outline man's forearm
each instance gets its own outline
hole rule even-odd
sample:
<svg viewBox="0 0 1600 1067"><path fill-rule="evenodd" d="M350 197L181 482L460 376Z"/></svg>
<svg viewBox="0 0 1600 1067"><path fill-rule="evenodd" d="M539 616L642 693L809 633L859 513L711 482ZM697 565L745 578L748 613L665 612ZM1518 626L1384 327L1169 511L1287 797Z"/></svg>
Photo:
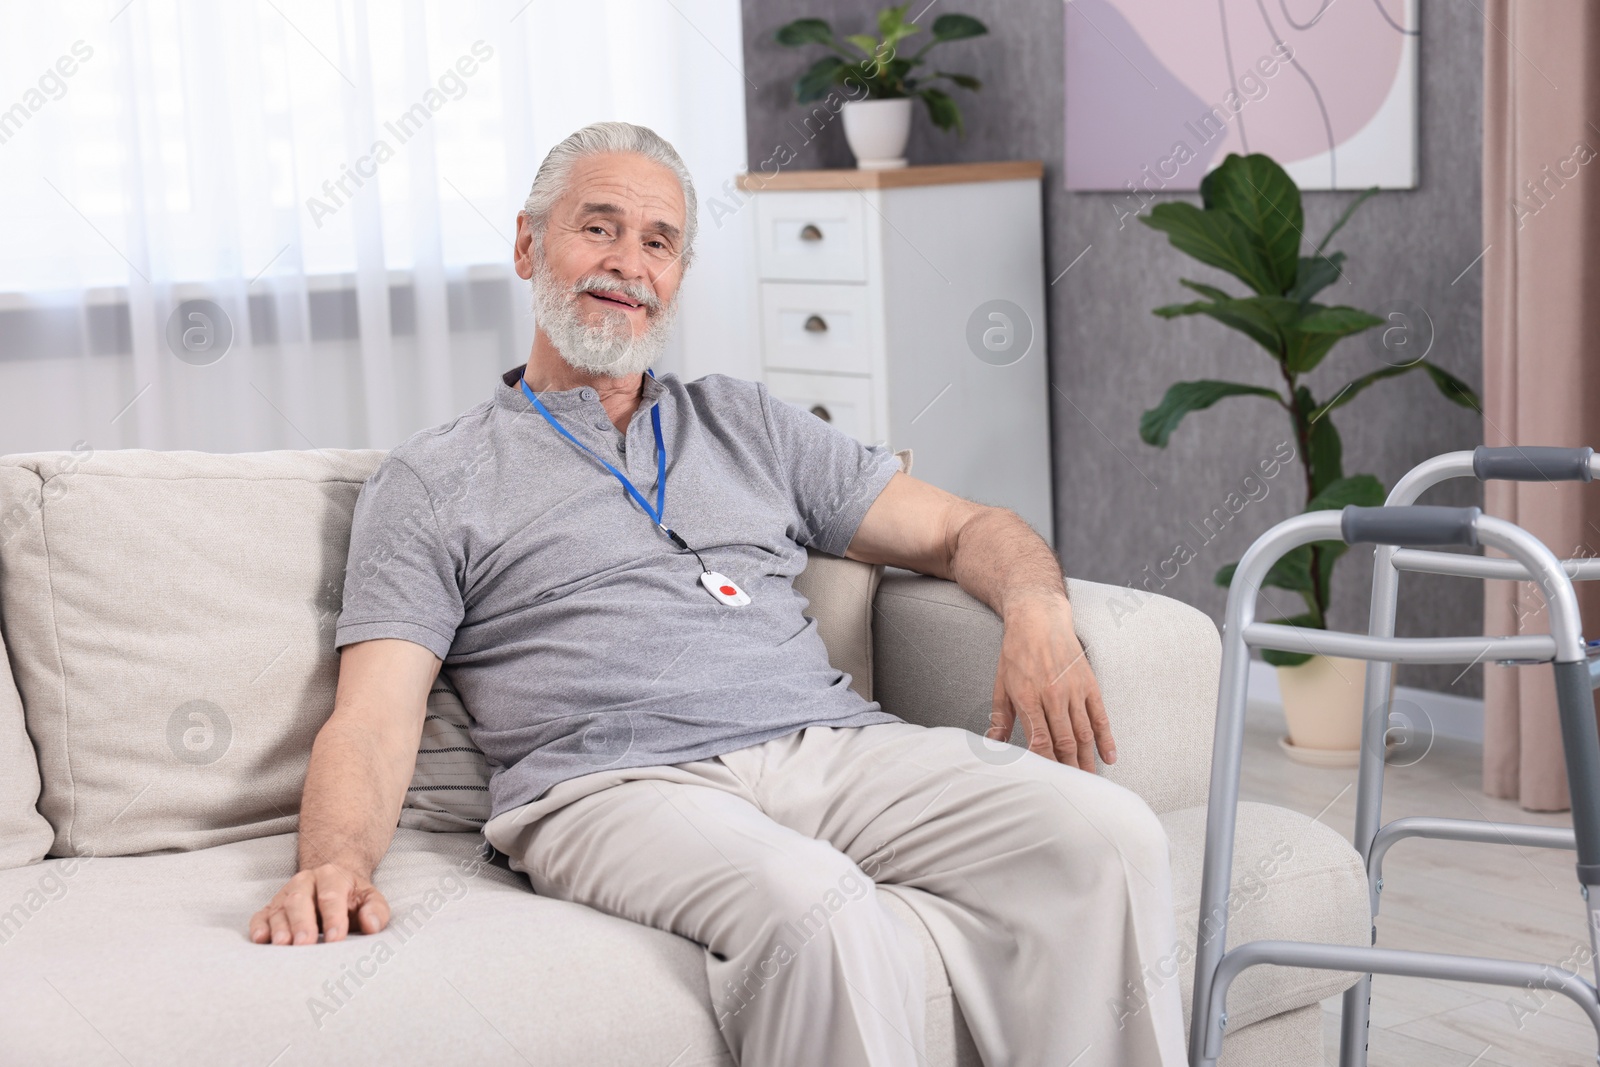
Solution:
<svg viewBox="0 0 1600 1067"><path fill-rule="evenodd" d="M1062 570L1052 550L1026 522L1010 510L996 507L979 507L967 515L950 538L950 575L962 588L1004 617L1009 609L1026 600L1066 601L1067 597Z"/></svg>
<svg viewBox="0 0 1600 1067"><path fill-rule="evenodd" d="M410 771L375 748L369 735L364 737L359 724L334 717L325 724L315 740L303 792L299 827L298 868L303 871L328 862L340 866L369 879L391 842Z"/></svg>

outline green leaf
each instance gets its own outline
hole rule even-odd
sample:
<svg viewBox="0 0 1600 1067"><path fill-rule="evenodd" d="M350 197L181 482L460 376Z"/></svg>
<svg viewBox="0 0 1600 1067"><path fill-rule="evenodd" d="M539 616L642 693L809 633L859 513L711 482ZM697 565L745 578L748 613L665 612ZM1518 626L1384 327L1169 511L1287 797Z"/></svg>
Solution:
<svg viewBox="0 0 1600 1067"><path fill-rule="evenodd" d="M1329 334L1308 334L1295 330L1287 331L1285 342L1286 354L1286 365L1292 373L1303 374L1315 368L1323 360L1334 345L1342 338L1337 335Z"/></svg>
<svg viewBox="0 0 1600 1067"><path fill-rule="evenodd" d="M1255 295L1234 302L1238 304L1246 304L1258 309L1276 325L1278 331L1287 343L1289 332L1300 319L1303 313L1302 306L1288 297L1269 295Z"/></svg>
<svg viewBox="0 0 1600 1067"><path fill-rule="evenodd" d="M1318 492L1306 506L1305 511L1336 510L1350 505L1374 507L1383 505L1386 494L1381 482L1372 474L1359 474L1337 479Z"/></svg>
<svg viewBox="0 0 1600 1067"><path fill-rule="evenodd" d="M1384 320L1360 310L1343 306L1331 307L1315 304L1301 305L1303 314L1285 333L1287 355L1286 364L1291 373L1302 374L1314 369L1337 342L1343 338L1381 324Z"/></svg>
<svg viewBox="0 0 1600 1067"><path fill-rule="evenodd" d="M836 56L829 55L821 58L796 81L793 88L796 103L807 103L821 98L826 95L832 85L843 78L853 67Z"/></svg>
<svg viewBox="0 0 1600 1067"><path fill-rule="evenodd" d="M813 44L835 45L833 32L830 24L825 20L818 18L803 18L791 22L776 31L775 38L778 43L786 46L795 47Z"/></svg>
<svg viewBox="0 0 1600 1067"><path fill-rule="evenodd" d="M1316 245L1316 251L1320 252L1324 249L1334 236L1345 224L1360 205L1379 191L1376 185L1365 190L1348 205L1331 228Z"/></svg>
<svg viewBox="0 0 1600 1067"><path fill-rule="evenodd" d="M1446 371L1423 360L1420 364L1432 380L1438 389L1446 398L1459 405L1481 413L1481 402L1478 396L1465 382Z"/></svg>
<svg viewBox="0 0 1600 1067"><path fill-rule="evenodd" d="M1216 287L1188 279L1180 279L1179 284L1184 286L1207 297L1213 301L1226 301L1235 299L1232 295Z"/></svg>
<svg viewBox="0 0 1600 1067"><path fill-rule="evenodd" d="M1340 279L1345 256L1344 252L1335 252L1330 255L1321 255L1299 258L1295 284L1286 295L1291 299L1304 303L1327 286Z"/></svg>
<svg viewBox="0 0 1600 1067"><path fill-rule="evenodd" d="M1307 547L1314 549L1323 596L1331 598L1331 573L1334 565L1348 550L1349 546L1341 541L1329 541L1327 542L1316 542Z"/></svg>
<svg viewBox="0 0 1600 1067"><path fill-rule="evenodd" d="M1154 309L1154 313L1165 318L1203 314L1244 333L1263 347L1276 359L1282 358L1285 342L1283 324L1296 318L1298 306L1282 297L1258 296L1236 299L1218 289L1181 279L1185 286L1212 297L1211 301L1200 301L1183 304L1168 305Z"/></svg>
<svg viewBox="0 0 1600 1067"><path fill-rule="evenodd" d="M1262 585L1304 594L1311 590L1309 546L1297 546L1274 563L1263 581ZM1213 580L1215 584L1225 587L1230 586L1237 567L1237 562L1226 565L1218 570Z"/></svg>
<svg viewBox="0 0 1600 1067"><path fill-rule="evenodd" d="M1309 546L1298 546L1274 563L1262 584L1304 594L1310 594L1312 587L1310 574L1311 552Z"/></svg>
<svg viewBox="0 0 1600 1067"><path fill-rule="evenodd" d="M905 25L904 18L906 11L910 5L909 2L900 5L887 7L879 12L877 21L879 34L887 39Z"/></svg>
<svg viewBox="0 0 1600 1067"><path fill-rule="evenodd" d="M1177 382L1169 388L1158 406L1143 413L1140 422L1140 436L1144 443L1165 448L1173 431L1187 414L1208 408L1220 400L1230 396L1253 395L1269 397L1281 403L1283 398L1274 390L1259 386L1216 380Z"/></svg>
<svg viewBox="0 0 1600 1067"><path fill-rule="evenodd" d="M1303 217L1300 191L1281 166L1264 154L1256 153L1247 156L1229 155L1222 164L1204 176L1199 187L1206 209L1225 212L1242 224L1265 264L1271 281L1269 287L1256 291L1285 295L1296 282Z"/></svg>
<svg viewBox="0 0 1600 1067"><path fill-rule="evenodd" d="M891 60L884 64L880 81L892 86L899 86L912 68L912 64L905 60L896 58ZM896 92L896 96L908 95L903 92Z"/></svg>
<svg viewBox="0 0 1600 1067"><path fill-rule="evenodd" d="M981 89L982 85L978 79L969 75L938 71L933 76L947 78L960 87L975 91Z"/></svg>
<svg viewBox="0 0 1600 1067"><path fill-rule="evenodd" d="M1333 333L1343 336L1361 332L1374 326L1382 325L1385 320L1368 312L1345 306L1327 306L1311 304L1307 315L1300 319L1297 325L1302 331L1317 333Z"/></svg>
<svg viewBox="0 0 1600 1067"><path fill-rule="evenodd" d="M1369 386L1377 381L1407 373L1422 365L1420 361L1402 366L1387 366L1352 380L1339 390L1332 399L1318 407L1311 415L1312 420L1320 420L1326 414L1343 406L1353 399Z"/></svg>
<svg viewBox="0 0 1600 1067"><path fill-rule="evenodd" d="M1275 624L1325 628L1322 615L1312 601L1312 585L1310 575L1313 545L1302 545L1295 548L1276 561L1262 582L1260 588L1272 587L1300 593L1311 610L1294 616L1272 620ZM1231 586L1237 567L1237 562L1221 567L1213 579L1220 586ZM1283 657L1282 665L1294 665L1308 658L1303 654L1272 651L1272 655ZM1334 543L1339 549L1346 547L1339 543Z"/></svg>
<svg viewBox="0 0 1600 1067"><path fill-rule="evenodd" d="M897 54L901 40L919 32L920 28L913 24L906 24L894 33L886 36L883 43L885 51L891 54ZM916 62L922 62L919 57Z"/></svg>
<svg viewBox="0 0 1600 1067"><path fill-rule="evenodd" d="M1338 510L1350 505L1369 507L1382 506L1386 495L1383 485L1374 475L1358 474L1333 480L1322 489L1307 503L1305 511ZM1345 554L1349 546L1339 541L1322 541L1305 547L1312 549L1324 601L1331 600L1331 575L1334 564Z"/></svg>
<svg viewBox="0 0 1600 1067"><path fill-rule="evenodd" d="M851 34L844 39L855 45L869 57L876 55L879 47L879 39L867 34Z"/></svg>
<svg viewBox="0 0 1600 1067"><path fill-rule="evenodd" d="M944 14L936 18L932 26L932 33L935 41L942 42L978 37L988 33L986 25L974 17L958 14Z"/></svg>
<svg viewBox="0 0 1600 1067"><path fill-rule="evenodd" d="M1311 423L1307 450L1312 474L1311 493L1312 498L1327 486L1343 477L1342 464L1342 441L1330 418L1320 418ZM1315 405L1308 388L1300 387L1296 394L1297 404L1303 412L1314 411Z"/></svg>
<svg viewBox="0 0 1600 1067"><path fill-rule="evenodd" d="M1233 300L1217 301L1197 301L1186 304L1165 305L1152 310L1154 314L1166 318L1203 314L1244 333L1270 352L1276 359L1281 351L1282 340L1274 323L1268 318L1247 307L1238 307Z"/></svg>
<svg viewBox="0 0 1600 1067"><path fill-rule="evenodd" d="M1271 268L1243 224L1226 212L1207 212L1187 202L1167 202L1154 206L1148 215L1139 216L1140 221L1154 229L1167 234L1171 245L1202 262L1231 274L1259 294L1281 295Z"/></svg>
<svg viewBox="0 0 1600 1067"><path fill-rule="evenodd" d="M1163 305L1152 309L1152 314L1168 319L1198 314L1202 313L1203 309L1210 306L1212 302L1202 301L1194 301L1189 303Z"/></svg>
<svg viewBox="0 0 1600 1067"><path fill-rule="evenodd" d="M1387 366L1352 380L1329 401L1317 409L1312 418L1319 419L1328 412L1344 405L1376 381L1404 374L1419 368L1427 372L1440 392L1448 399L1457 404L1478 412L1482 409L1476 393L1463 381L1446 371L1424 360L1401 366Z"/></svg>
<svg viewBox="0 0 1600 1067"><path fill-rule="evenodd" d="M883 39L883 47L892 53L896 50L900 41L919 32L920 28L917 24L905 21L905 12L910 7L910 2L893 7L887 8L880 12L878 18L879 32Z"/></svg>
<svg viewBox="0 0 1600 1067"><path fill-rule="evenodd" d="M952 98L941 90L933 88L922 88L916 92L926 103L931 120L940 130L949 131L953 126L959 134L965 136L960 110Z"/></svg>

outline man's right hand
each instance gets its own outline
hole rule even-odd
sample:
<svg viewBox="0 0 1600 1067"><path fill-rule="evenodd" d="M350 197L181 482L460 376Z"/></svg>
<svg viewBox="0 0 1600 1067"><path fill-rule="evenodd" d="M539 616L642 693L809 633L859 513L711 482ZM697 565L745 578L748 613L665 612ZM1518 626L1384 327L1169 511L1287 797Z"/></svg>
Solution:
<svg viewBox="0 0 1600 1067"><path fill-rule="evenodd" d="M347 645L342 649L334 709L313 742L299 813L297 863L302 868L249 923L249 938L256 944L297 945L318 943L320 929L326 942L342 940L350 930L370 934L384 930L390 919L390 906L369 878L390 845L414 769L426 714L426 701L442 662L427 648L402 639L376 639Z"/></svg>
<svg viewBox="0 0 1600 1067"><path fill-rule="evenodd" d="M329 863L299 871L250 922L250 940L258 944L291 945L314 944L318 942L320 929L326 942L342 940L353 926L363 933L374 934L385 928L390 918L390 909L384 897L369 879L338 865Z"/></svg>

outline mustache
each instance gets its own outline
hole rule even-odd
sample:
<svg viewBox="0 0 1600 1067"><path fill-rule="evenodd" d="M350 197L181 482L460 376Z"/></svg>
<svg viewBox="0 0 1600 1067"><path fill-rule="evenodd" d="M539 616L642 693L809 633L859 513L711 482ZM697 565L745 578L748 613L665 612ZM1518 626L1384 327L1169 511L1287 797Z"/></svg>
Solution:
<svg viewBox="0 0 1600 1067"><path fill-rule="evenodd" d="M604 274L597 273L585 276L574 283L570 292L574 296L593 290L611 291L620 293L652 312L658 311L662 306L662 302L652 290L642 282L632 281L618 281Z"/></svg>

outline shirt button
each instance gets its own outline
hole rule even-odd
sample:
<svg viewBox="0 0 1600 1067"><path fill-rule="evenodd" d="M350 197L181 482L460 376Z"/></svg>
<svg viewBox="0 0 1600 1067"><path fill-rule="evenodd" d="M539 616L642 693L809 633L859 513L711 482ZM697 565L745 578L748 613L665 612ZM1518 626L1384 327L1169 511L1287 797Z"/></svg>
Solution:
<svg viewBox="0 0 1600 1067"><path fill-rule="evenodd" d="M580 392L580 397L584 400L593 400L596 398L596 394L592 389L585 387Z"/></svg>
<svg viewBox="0 0 1600 1067"><path fill-rule="evenodd" d="M599 419L594 422L594 427L598 430L606 430L612 428L612 424L609 420L603 419Z"/></svg>

